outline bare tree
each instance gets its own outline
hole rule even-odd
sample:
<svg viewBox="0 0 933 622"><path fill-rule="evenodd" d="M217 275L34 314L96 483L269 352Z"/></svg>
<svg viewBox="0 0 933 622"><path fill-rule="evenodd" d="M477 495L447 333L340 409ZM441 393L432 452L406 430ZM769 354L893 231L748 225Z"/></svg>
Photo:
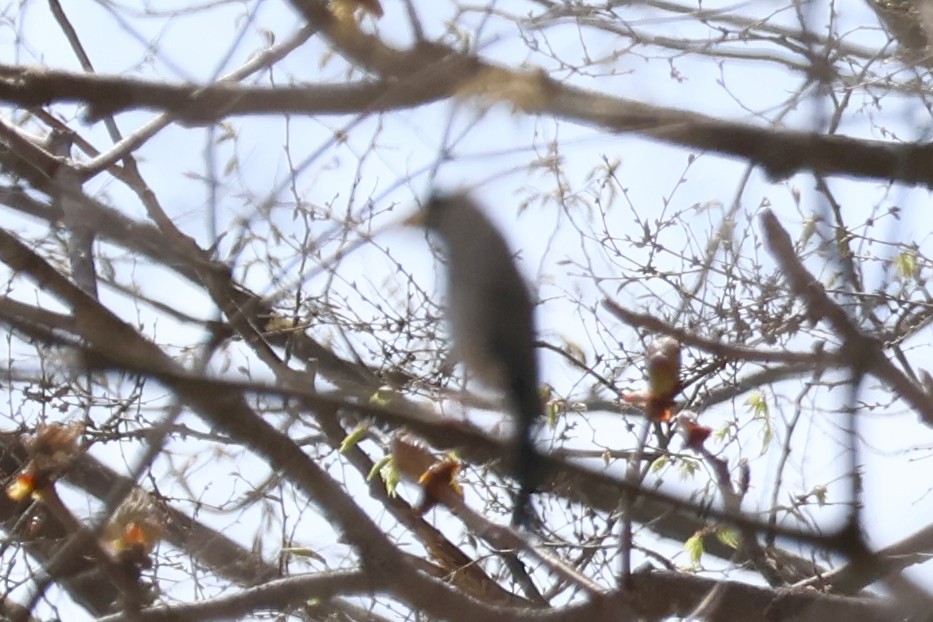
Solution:
<svg viewBox="0 0 933 622"><path fill-rule="evenodd" d="M928 372L931 253L927 188L933 185L927 2L760 2L716 7L700 2L436 2L409 0L210 2L179 8L107 2L81 7L8 2L0 26L9 63L0 65L0 180L4 422L1 430L4 616L12 620L413 619L488 620L712 619L721 620L926 619L932 603L925 582L905 573L933 553L932 529L919 516L901 540L880 545L874 532L893 512L884 479L921 504L930 483L908 459L929 457L933 380ZM430 240L398 226L432 188L466 187L505 231L536 290L545 407L532 527L506 528L512 490L508 417L500 396L475 387L447 343L442 282Z"/></svg>

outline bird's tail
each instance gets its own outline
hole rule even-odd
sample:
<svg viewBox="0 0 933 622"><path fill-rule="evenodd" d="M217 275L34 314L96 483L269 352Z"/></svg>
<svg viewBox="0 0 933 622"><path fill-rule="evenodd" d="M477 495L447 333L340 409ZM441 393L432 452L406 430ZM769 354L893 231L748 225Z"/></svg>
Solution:
<svg viewBox="0 0 933 622"><path fill-rule="evenodd" d="M512 392L515 397L514 411L515 415L515 446L513 458L513 474L520 486L515 501L511 522L513 527L528 526L534 517L530 505L531 496L539 484L541 457L536 450L534 440L536 426L542 408L537 386L532 383L516 382Z"/></svg>

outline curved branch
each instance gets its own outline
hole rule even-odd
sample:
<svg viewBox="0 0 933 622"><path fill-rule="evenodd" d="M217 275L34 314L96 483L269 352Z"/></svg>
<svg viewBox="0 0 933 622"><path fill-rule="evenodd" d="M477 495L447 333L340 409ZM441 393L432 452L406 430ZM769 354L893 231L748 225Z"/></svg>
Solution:
<svg viewBox="0 0 933 622"><path fill-rule="evenodd" d="M782 179L800 172L890 180L933 188L933 145L922 143L896 143L790 130L778 130L728 121L688 111L651 105L566 85L541 73L522 73L503 68L439 44L423 42L402 52L352 27L336 22L325 7L322 30L349 60L378 75L379 82L342 85L260 88L227 84L170 86L158 83L0 65L0 100L24 106L34 106L55 101L79 101L89 104L92 116L139 108L167 110L181 120L193 123L207 123L238 114L355 114L418 106L458 94L481 94L511 101L529 114L547 115L613 132L635 134L684 147L714 152L760 165L772 179ZM306 8L317 3L295 1L308 16L319 14ZM477 91L490 83L494 88L482 94Z"/></svg>

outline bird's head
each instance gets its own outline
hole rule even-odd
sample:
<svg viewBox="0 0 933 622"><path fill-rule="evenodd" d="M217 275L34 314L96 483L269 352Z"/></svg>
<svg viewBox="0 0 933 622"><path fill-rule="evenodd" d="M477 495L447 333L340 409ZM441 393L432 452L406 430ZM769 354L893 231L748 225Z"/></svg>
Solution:
<svg viewBox="0 0 933 622"><path fill-rule="evenodd" d="M436 232L444 237L463 224L465 219L470 219L470 210L475 210L466 195L457 193L453 194L440 194L436 193L429 198L422 209L404 221L406 225L422 227Z"/></svg>
<svg viewBox="0 0 933 622"><path fill-rule="evenodd" d="M465 193L434 194L419 212L408 219L407 224L420 226L433 233L444 248L449 270L460 271L474 272L477 265L487 265L488 262L512 265L512 257L507 245L501 234L476 203Z"/></svg>

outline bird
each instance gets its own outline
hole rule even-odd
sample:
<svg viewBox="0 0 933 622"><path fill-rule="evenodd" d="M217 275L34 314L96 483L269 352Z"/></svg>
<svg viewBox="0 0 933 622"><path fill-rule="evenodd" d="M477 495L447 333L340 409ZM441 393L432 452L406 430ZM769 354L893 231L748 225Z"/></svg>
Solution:
<svg viewBox="0 0 933 622"><path fill-rule="evenodd" d="M503 393L514 420L514 431L511 470L519 485L511 520L512 526L528 526L531 519L530 498L535 488L540 462L534 443L534 433L542 408L538 385L538 367L535 346L536 333L533 297L502 234L466 192L433 194L419 213L409 219L412 224L421 224L439 239L446 259L447 301L446 314L455 355L481 384Z"/></svg>

